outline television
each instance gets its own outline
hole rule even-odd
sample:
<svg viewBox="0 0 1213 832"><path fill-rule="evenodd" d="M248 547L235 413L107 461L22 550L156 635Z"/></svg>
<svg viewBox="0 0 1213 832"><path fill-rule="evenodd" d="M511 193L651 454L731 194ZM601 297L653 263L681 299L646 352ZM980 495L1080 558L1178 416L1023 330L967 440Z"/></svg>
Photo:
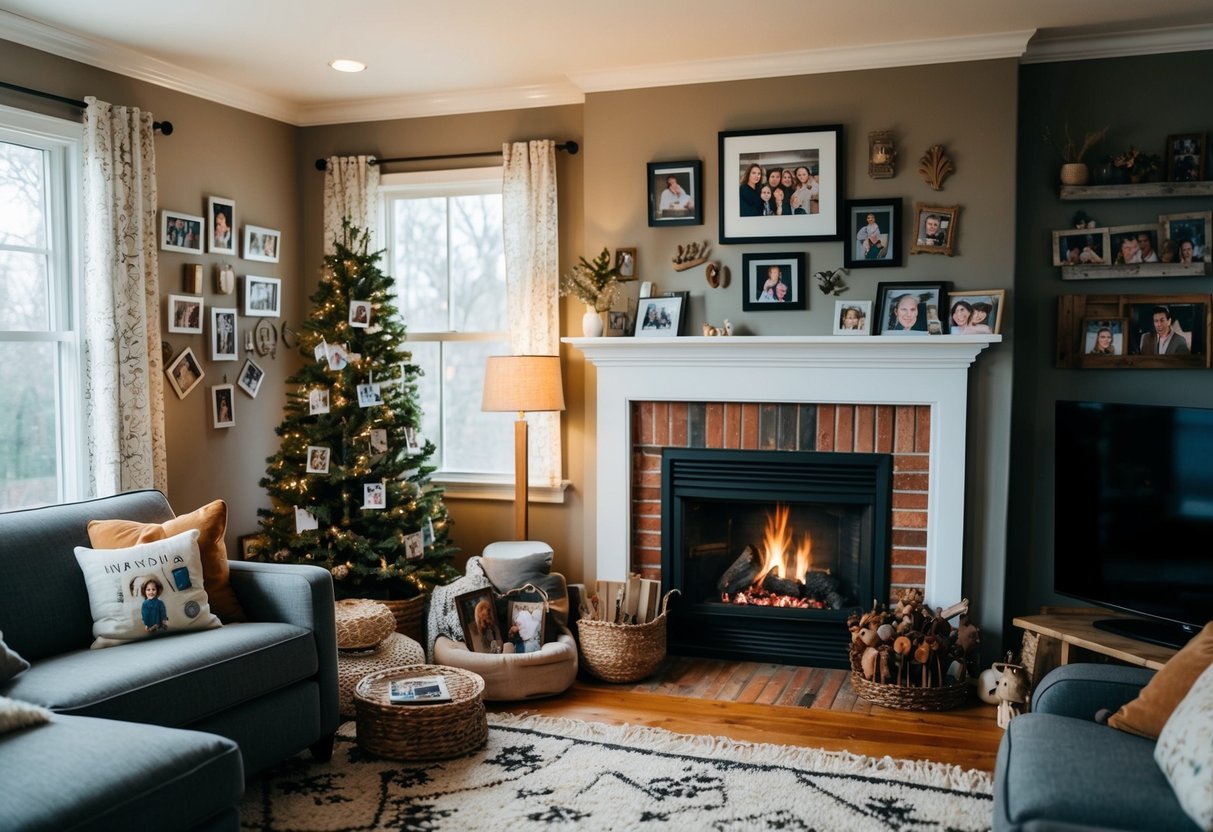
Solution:
<svg viewBox="0 0 1213 832"><path fill-rule="evenodd" d="M1141 617L1100 620L1096 627L1165 646L1181 646L1213 617L1213 409L1074 401L1056 402L1054 553L1054 588L1057 593Z"/></svg>

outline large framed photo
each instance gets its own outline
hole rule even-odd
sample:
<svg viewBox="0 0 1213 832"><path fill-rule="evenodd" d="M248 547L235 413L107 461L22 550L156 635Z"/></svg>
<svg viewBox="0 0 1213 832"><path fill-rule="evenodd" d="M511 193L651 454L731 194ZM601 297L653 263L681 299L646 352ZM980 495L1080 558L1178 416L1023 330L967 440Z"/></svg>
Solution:
<svg viewBox="0 0 1213 832"><path fill-rule="evenodd" d="M161 250L195 254L203 254L204 234L204 218L170 210L160 210Z"/></svg>
<svg viewBox="0 0 1213 832"><path fill-rule="evenodd" d="M948 293L948 314L947 329L950 334L1000 334L1003 310L1005 305L1005 289L991 290L956 291Z"/></svg>
<svg viewBox="0 0 1213 832"><path fill-rule="evenodd" d="M281 280L277 278L248 275L244 277L244 312L245 316L266 317L279 317L281 312Z"/></svg>
<svg viewBox="0 0 1213 832"><path fill-rule="evenodd" d="M212 307L210 311L211 337L211 360L216 361L238 361L237 346L238 341L237 320L238 309L233 308Z"/></svg>
<svg viewBox="0 0 1213 832"><path fill-rule="evenodd" d="M252 225L244 225L243 258L250 260L275 263L279 262L280 238L280 231Z"/></svg>
<svg viewBox="0 0 1213 832"><path fill-rule="evenodd" d="M677 337L683 312L684 297L679 296L672 297L657 297L641 298L639 302L637 320L634 331L635 337Z"/></svg>
<svg viewBox="0 0 1213 832"><path fill-rule="evenodd" d="M649 227L699 225L703 224L701 192L702 188L702 162L698 160L676 162L650 162L647 166L647 184L649 204L649 214L648 223Z"/></svg>
<svg viewBox="0 0 1213 832"><path fill-rule="evenodd" d="M851 301L840 301L835 301L834 335L868 335L870 331L871 321L872 301L865 300Z"/></svg>
<svg viewBox="0 0 1213 832"><path fill-rule="evenodd" d="M744 311L802 310L807 308L807 293L805 289L806 254L802 252L776 254L743 254L742 302Z"/></svg>
<svg viewBox="0 0 1213 832"><path fill-rule="evenodd" d="M1108 229L1111 246L1112 264L1119 265L1160 262L1159 225L1155 223L1151 224L1116 226Z"/></svg>
<svg viewBox="0 0 1213 832"><path fill-rule="evenodd" d="M959 210L959 205L943 206L915 203L915 241L911 249L912 253L927 253L953 256L956 244L957 222Z"/></svg>
<svg viewBox="0 0 1213 832"><path fill-rule="evenodd" d="M847 200L845 204L849 225L849 241L844 248L844 264L845 268L900 267L903 263L901 244L901 222L902 202L901 198L881 199Z"/></svg>
<svg viewBox="0 0 1213 832"><path fill-rule="evenodd" d="M1199 364L1205 364L1204 357L1207 353L1210 327L1209 295L1163 296L1124 296L1123 313L1128 322L1128 354L1151 358L1158 362L1149 366L1167 366L1169 362L1182 363L1192 361L1192 357L1199 357Z"/></svg>
<svg viewBox="0 0 1213 832"><path fill-rule="evenodd" d="M1089 229L1073 229L1052 232L1053 240L1053 266L1092 266L1105 265L1110 262L1111 242L1108 228L1091 228Z"/></svg>
<svg viewBox="0 0 1213 832"><path fill-rule="evenodd" d="M239 376L238 382L238 386L247 393L250 397L255 398L264 379L265 374L264 370L251 359L246 359Z"/></svg>
<svg viewBox="0 0 1213 832"><path fill-rule="evenodd" d="M191 348L186 347L165 369L171 386L179 399L183 399L202 381L204 374L197 359L194 355Z"/></svg>
<svg viewBox="0 0 1213 832"><path fill-rule="evenodd" d="M878 312L874 327L874 334L908 336L944 334L947 330L939 312L941 303L945 301L945 284L938 282L882 282L878 284L876 301Z"/></svg>
<svg viewBox="0 0 1213 832"><path fill-rule="evenodd" d="M168 298L167 315L167 328L169 333L201 334L203 330L204 297L200 296L170 294Z"/></svg>
<svg viewBox="0 0 1213 832"><path fill-rule="evenodd" d="M1206 155L1206 133L1201 133L1170 135L1167 140L1166 167L1168 181L1200 181L1204 178L1203 174Z"/></svg>
<svg viewBox="0 0 1213 832"><path fill-rule="evenodd" d="M843 149L841 125L719 132L720 184L720 243L754 243L778 241L827 241L840 239L843 231Z"/></svg>
<svg viewBox="0 0 1213 832"><path fill-rule="evenodd" d="M493 593L490 587L483 588L460 594L453 599L459 618L464 637L464 642L468 649L475 653L502 654L505 641L503 631L497 615Z"/></svg>
<svg viewBox="0 0 1213 832"><path fill-rule="evenodd" d="M211 386L213 424L213 428L228 428L235 425L233 396L235 388L230 383Z"/></svg>
<svg viewBox="0 0 1213 832"><path fill-rule="evenodd" d="M1082 324L1084 333L1082 351L1084 356L1124 356L1127 352L1127 342L1128 320L1124 318L1084 318Z"/></svg>
<svg viewBox="0 0 1213 832"><path fill-rule="evenodd" d="M1209 240L1213 235L1213 212L1203 211L1177 214L1163 215L1159 217L1164 239L1162 246L1161 261L1166 262L1192 263L1197 262L1209 262L1211 257Z"/></svg>
<svg viewBox="0 0 1213 832"><path fill-rule="evenodd" d="M207 215L208 239L208 253L236 255L235 206L234 201L221 197L208 197Z"/></svg>

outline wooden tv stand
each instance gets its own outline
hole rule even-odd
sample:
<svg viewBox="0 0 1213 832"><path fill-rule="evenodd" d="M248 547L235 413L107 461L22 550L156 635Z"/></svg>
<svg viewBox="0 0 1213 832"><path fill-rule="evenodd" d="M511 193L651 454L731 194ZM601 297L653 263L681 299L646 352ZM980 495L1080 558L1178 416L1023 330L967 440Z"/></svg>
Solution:
<svg viewBox="0 0 1213 832"><path fill-rule="evenodd" d="M1083 650L1106 656L1128 664L1158 670L1178 651L1173 648L1157 645L1098 629L1093 625L1096 620L1127 617L1108 611L1075 610L1050 612L1038 615L1013 618L1013 625L1041 637L1035 671L1030 675L1037 681L1050 667L1042 667L1042 660L1048 662L1043 654L1053 652L1039 649L1045 646L1045 639L1055 640L1059 648L1054 666L1082 660Z"/></svg>

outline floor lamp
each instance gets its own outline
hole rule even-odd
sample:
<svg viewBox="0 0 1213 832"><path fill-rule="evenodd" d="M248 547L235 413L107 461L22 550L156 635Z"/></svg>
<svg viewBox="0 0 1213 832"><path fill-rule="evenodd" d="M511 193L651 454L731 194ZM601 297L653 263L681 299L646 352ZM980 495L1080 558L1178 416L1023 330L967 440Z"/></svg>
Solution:
<svg viewBox="0 0 1213 832"><path fill-rule="evenodd" d="M525 412L560 411L565 410L559 360L558 356L538 355L490 356L486 364L482 411L515 411L519 414L515 426L515 534L517 540L528 540L528 427L525 418Z"/></svg>

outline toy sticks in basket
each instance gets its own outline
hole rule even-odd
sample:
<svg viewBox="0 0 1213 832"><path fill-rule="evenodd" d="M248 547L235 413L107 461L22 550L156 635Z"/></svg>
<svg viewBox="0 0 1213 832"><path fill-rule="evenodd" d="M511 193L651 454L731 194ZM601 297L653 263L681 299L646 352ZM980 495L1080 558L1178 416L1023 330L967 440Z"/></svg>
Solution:
<svg viewBox="0 0 1213 832"><path fill-rule="evenodd" d="M661 599L661 588L660 581L641 578L638 574L632 572L627 581L597 581L596 592L588 600L587 608L582 611L582 617L614 624L645 624L655 620L660 613Z"/></svg>

